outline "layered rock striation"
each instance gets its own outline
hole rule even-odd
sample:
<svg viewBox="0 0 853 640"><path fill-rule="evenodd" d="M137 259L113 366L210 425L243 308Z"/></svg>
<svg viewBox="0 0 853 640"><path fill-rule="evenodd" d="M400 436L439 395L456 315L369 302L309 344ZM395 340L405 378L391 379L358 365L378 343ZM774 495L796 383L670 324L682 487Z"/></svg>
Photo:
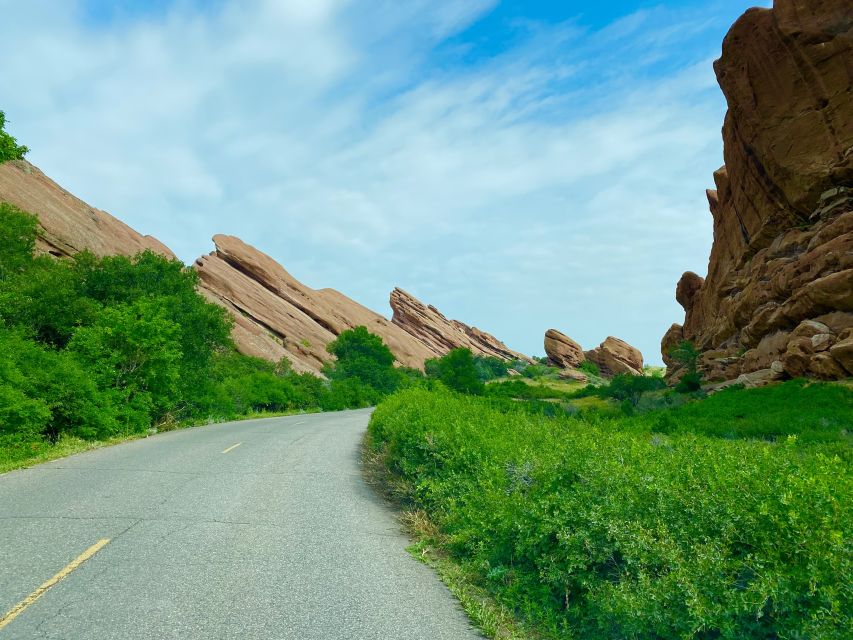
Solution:
<svg viewBox="0 0 853 640"><path fill-rule="evenodd" d="M297 371L319 374L324 364L333 358L326 350L326 345L344 330L362 326L381 337L404 366L422 368L426 359L440 356L456 346L470 347L472 351L509 359L529 359L510 350L493 336L457 321L447 321L436 309L429 312L421 332L400 322L401 315L395 311L397 322L392 322L333 289L314 290L300 283L272 258L232 236L219 235L214 238L215 252L198 259L194 266L199 275L199 291L209 300L224 307L234 318L233 338L239 352L273 361L288 357ZM7 202L38 217L41 229L37 249L57 257L71 257L86 249L99 256L136 254L147 249L176 260L174 253L153 237L140 234L108 213L94 208L72 195L25 160L0 164L0 202ZM411 296L407 296L408 309L427 308Z"/></svg>
<svg viewBox="0 0 853 640"><path fill-rule="evenodd" d="M706 278L687 272L678 283L676 297L687 313L683 325L673 324L662 340L662 351L671 375L678 375L678 364L669 357L669 350L681 340L690 340L702 353L699 367L709 379L728 380L761 371L787 376L844 377L853 373L846 349L853 320L853 14L848 0L776 0L773 9L750 9L733 26L724 40L722 56L713 66L729 107L723 127L725 165L714 174L716 189L706 192L714 222L714 239Z"/></svg>
<svg viewBox="0 0 853 640"><path fill-rule="evenodd" d="M37 250L59 257L70 257L86 249L101 257L109 255L134 255L147 249L171 258L175 258L173 252L156 238L140 234L108 213L94 208L71 194L45 175L41 170L23 159L0 164L0 202L6 202L37 216L42 230L37 242Z"/></svg>
<svg viewBox="0 0 853 640"><path fill-rule="evenodd" d="M411 336L431 351L434 357L443 355L455 348L467 348L477 355L491 356L506 360L519 360L529 363L535 362L530 357L512 350L492 335L457 320L448 319L434 306L426 304L399 288L395 288L390 295L390 305L393 311L392 323Z"/></svg>
<svg viewBox="0 0 853 640"><path fill-rule="evenodd" d="M611 377L618 374L643 375L644 360L641 352L623 340L609 335L598 347L586 351L575 341L556 329L550 329L545 333L544 346L547 357L551 364L570 372L586 361L596 364L603 377Z"/></svg>
<svg viewBox="0 0 853 640"><path fill-rule="evenodd" d="M199 274L201 291L210 300L225 307L235 318L234 340L241 352L270 360L288 357L297 370L319 373L324 363L332 359L325 346L343 331L362 325L382 338L403 366L422 367L425 359L435 356L435 352L387 319L332 289L314 290L299 282L272 258L233 236L218 235L213 238L216 251L197 260L195 267Z"/></svg>

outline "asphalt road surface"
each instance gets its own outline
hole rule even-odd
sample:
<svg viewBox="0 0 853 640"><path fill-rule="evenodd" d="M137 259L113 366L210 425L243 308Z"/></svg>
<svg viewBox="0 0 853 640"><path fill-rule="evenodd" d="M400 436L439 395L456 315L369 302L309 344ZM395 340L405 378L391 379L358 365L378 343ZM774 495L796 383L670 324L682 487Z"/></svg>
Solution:
<svg viewBox="0 0 853 640"><path fill-rule="evenodd" d="M51 462L0 476L0 617L0 639L102 640L141 639L265 639L288 640L382 639L429 640L479 638L455 600L430 569L409 556L394 515L361 479L359 444L370 414L367 410L247 421L172 432Z"/></svg>

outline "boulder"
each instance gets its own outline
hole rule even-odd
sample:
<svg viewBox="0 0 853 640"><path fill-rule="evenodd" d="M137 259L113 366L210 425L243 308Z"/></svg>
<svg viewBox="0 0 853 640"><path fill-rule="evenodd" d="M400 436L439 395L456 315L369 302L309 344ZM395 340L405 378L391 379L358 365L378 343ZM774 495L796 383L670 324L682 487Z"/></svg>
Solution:
<svg viewBox="0 0 853 640"><path fill-rule="evenodd" d="M813 354L809 367L809 373L815 377L820 379L831 380L847 377L847 373L834 357L830 353L824 352Z"/></svg>
<svg viewBox="0 0 853 640"><path fill-rule="evenodd" d="M571 368L575 368L581 364L585 359L583 348L576 342L556 329L550 329L546 331L544 339L544 350L550 361L554 365L564 369Z"/></svg>
<svg viewBox="0 0 853 640"><path fill-rule="evenodd" d="M603 375L608 377L619 374L643 375L643 357L640 351L623 340L610 336L599 346L592 350L585 352L585 357L597 365Z"/></svg>
<svg viewBox="0 0 853 640"><path fill-rule="evenodd" d="M844 369L849 374L853 374L853 337L849 337L839 341L832 346L829 351L831 355Z"/></svg>

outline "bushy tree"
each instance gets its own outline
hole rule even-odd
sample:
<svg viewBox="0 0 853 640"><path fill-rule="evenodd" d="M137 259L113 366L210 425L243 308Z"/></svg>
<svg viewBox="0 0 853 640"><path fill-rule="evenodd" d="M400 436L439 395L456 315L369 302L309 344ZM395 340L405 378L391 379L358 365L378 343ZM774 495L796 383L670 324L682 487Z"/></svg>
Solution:
<svg viewBox="0 0 853 640"><path fill-rule="evenodd" d="M0 267L0 283L18 274L31 263L37 235L38 222L36 217L24 212L10 204L0 201Z"/></svg>
<svg viewBox="0 0 853 640"><path fill-rule="evenodd" d="M701 375L698 371L698 366L699 358L701 354L692 342L684 340L671 349L669 355L684 368L686 372L682 376L675 390L685 393L697 391L701 388Z"/></svg>
<svg viewBox="0 0 853 640"><path fill-rule="evenodd" d="M333 382L346 379L355 379L383 395L391 393L400 386L402 379L401 374L394 367L395 357L379 336L370 333L366 327L361 326L342 332L338 337L327 345L327 351L336 357L335 363L326 369L326 373Z"/></svg>
<svg viewBox="0 0 853 640"><path fill-rule="evenodd" d="M449 352L441 358L428 360L425 366L428 376L439 380L449 388L458 392L473 395L481 395L484 391L484 385L480 378L478 369L472 352L465 348L457 348Z"/></svg>
<svg viewBox="0 0 853 640"><path fill-rule="evenodd" d="M5 131L6 120L4 111L0 111L0 163L11 160L22 159L29 150L27 147L18 144L15 138Z"/></svg>

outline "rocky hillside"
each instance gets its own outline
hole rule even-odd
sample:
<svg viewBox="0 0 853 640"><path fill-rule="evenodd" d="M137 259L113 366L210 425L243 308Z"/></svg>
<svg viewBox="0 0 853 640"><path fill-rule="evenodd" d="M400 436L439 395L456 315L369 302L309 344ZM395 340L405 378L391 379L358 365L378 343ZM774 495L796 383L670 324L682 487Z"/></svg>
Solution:
<svg viewBox="0 0 853 640"><path fill-rule="evenodd" d="M132 255L148 249L171 258L175 257L170 249L153 237L141 235L119 220L105 212L94 208L72 195L49 178L36 167L24 160L16 160L0 164L0 200L14 205L21 209L38 215L42 230L37 249L56 256L72 256L81 251L88 250L99 256L114 255Z"/></svg>
<svg viewBox="0 0 853 640"><path fill-rule="evenodd" d="M767 380L785 376L846 377L853 373L853 13L849 0L776 0L773 9L750 9L735 23L724 40L722 56L715 64L715 73L729 105L723 128L725 166L714 174L716 189L707 192L714 223L714 238L706 279L688 271L677 284L676 297L687 313L684 324L674 324L662 340L662 351L671 376L680 374L668 351L681 340L690 340L702 351L701 368L709 379Z"/></svg>

